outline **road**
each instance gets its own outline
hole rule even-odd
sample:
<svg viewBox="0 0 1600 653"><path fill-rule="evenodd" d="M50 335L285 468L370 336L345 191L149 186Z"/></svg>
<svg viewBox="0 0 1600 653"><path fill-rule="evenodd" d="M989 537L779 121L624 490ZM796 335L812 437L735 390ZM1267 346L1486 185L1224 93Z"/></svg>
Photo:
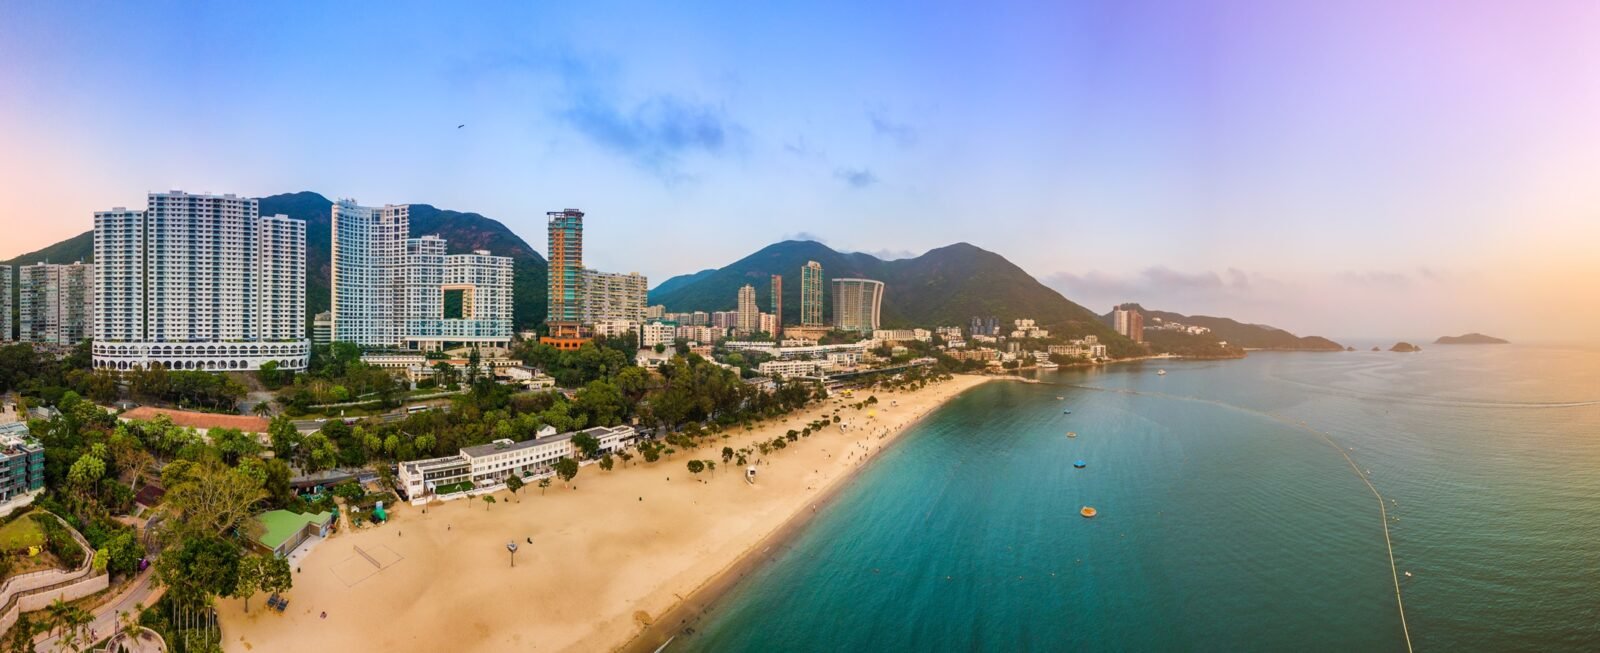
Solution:
<svg viewBox="0 0 1600 653"><path fill-rule="evenodd" d="M134 612L136 603L149 608L165 590L151 586L155 568L152 566L140 575L131 586L123 590L121 594L96 610L94 619L89 626L100 638L106 638L115 633L120 626L119 616L120 612ZM38 653L55 653L58 649L59 636L46 636L41 639L36 636L34 650Z"/></svg>
<svg viewBox="0 0 1600 653"><path fill-rule="evenodd" d="M314 432L320 429L324 424L342 418L324 418L322 419L296 420L292 422L298 431L307 432ZM358 418L363 420L376 418L382 423L393 423L403 421L409 414L402 411ZM442 405L434 408L434 410L450 411L450 405Z"/></svg>

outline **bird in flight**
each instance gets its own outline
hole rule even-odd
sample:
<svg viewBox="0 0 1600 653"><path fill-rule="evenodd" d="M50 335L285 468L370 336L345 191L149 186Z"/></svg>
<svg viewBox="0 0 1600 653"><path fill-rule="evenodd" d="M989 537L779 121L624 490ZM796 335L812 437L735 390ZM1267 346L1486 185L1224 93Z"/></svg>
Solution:
<svg viewBox="0 0 1600 653"><path fill-rule="evenodd" d="M463 124L459 124L461 125L458 125L458 129L462 128L466 125Z"/></svg>

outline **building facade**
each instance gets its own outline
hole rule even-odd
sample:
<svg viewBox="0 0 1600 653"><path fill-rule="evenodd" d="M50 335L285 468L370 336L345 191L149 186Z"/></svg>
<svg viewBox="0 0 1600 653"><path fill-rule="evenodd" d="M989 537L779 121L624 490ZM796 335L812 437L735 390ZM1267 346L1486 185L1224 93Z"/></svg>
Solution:
<svg viewBox="0 0 1600 653"><path fill-rule="evenodd" d="M823 272L822 267L817 261L809 261L801 270L801 326L823 326Z"/></svg>
<svg viewBox="0 0 1600 653"><path fill-rule="evenodd" d="M519 442L504 439L481 445L461 449L458 455L401 463L398 475L401 487L410 499L418 499L450 486L464 487L464 483L470 481L474 489L494 488L503 484L506 478L515 475L522 478L551 474L555 462L563 458L578 458L579 453L571 441L577 434L584 434L595 438L602 453L613 453L622 449L638 435L630 426L610 427L595 427L579 431L551 434Z"/></svg>
<svg viewBox="0 0 1600 653"><path fill-rule="evenodd" d="M1143 316L1137 309L1125 309L1119 306L1114 311L1114 329L1119 333L1138 343L1144 342L1143 327Z"/></svg>
<svg viewBox="0 0 1600 653"><path fill-rule="evenodd" d="M580 322L579 289L583 267L583 212L577 209L566 209L547 213L548 223L548 303L547 322Z"/></svg>
<svg viewBox="0 0 1600 653"><path fill-rule="evenodd" d="M0 504L8 503L20 497L41 492L44 487L44 447L29 435L25 423L15 422L0 426Z"/></svg>
<svg viewBox="0 0 1600 653"><path fill-rule="evenodd" d="M403 263L409 227L409 205L388 205L381 207L364 207L349 199L342 199L334 204L332 211L332 285L333 340L365 346L389 347L398 342L402 328L393 309L401 305L405 283Z"/></svg>
<svg viewBox="0 0 1600 653"><path fill-rule="evenodd" d="M783 315L782 301L783 295L782 275L771 275L771 298L773 322L773 327L769 332L774 339L781 339L782 335Z"/></svg>
<svg viewBox="0 0 1600 653"><path fill-rule="evenodd" d="M760 331L760 314L756 299L755 287L747 283L739 289L737 296L736 320L733 326L740 335L749 335Z"/></svg>
<svg viewBox="0 0 1600 653"><path fill-rule="evenodd" d="M144 212L119 208L95 214L93 284L94 366L102 369L127 370L157 365L174 370L253 370L272 360L282 369L300 370L307 366L310 345L305 336L305 222L282 216L260 216L258 200L230 195L195 195L177 191L150 194Z"/></svg>
<svg viewBox="0 0 1600 653"><path fill-rule="evenodd" d="M642 325L640 337L640 348L652 348L659 344L669 347L674 344L677 326L673 322L651 321Z"/></svg>
<svg viewBox="0 0 1600 653"><path fill-rule="evenodd" d="M42 263L21 267L18 275L19 299L18 304L19 322L18 337L19 341L62 346L71 346L91 338L93 334L93 266L79 262L72 264L56 264Z"/></svg>
<svg viewBox="0 0 1600 653"><path fill-rule="evenodd" d="M327 345L333 342L333 320L331 311L325 311L315 315L313 319L312 336L312 341L313 345Z"/></svg>
<svg viewBox="0 0 1600 653"><path fill-rule="evenodd" d="M352 200L340 200L333 208L333 284L332 341L353 343L366 347L433 350L456 344L504 346L510 343L512 324L512 260L481 249L467 254L448 254L447 241L434 234L409 239L409 206L361 207Z"/></svg>
<svg viewBox="0 0 1600 653"><path fill-rule="evenodd" d="M0 265L0 343L8 343L14 340L12 327L13 321L12 294L13 288L13 271L11 266L5 265Z"/></svg>
<svg viewBox="0 0 1600 653"><path fill-rule="evenodd" d="M590 325L605 321L625 321L637 324L646 320L648 305L648 281L646 277L637 273L609 273L585 268L579 275L578 301L579 305L578 321Z"/></svg>
<svg viewBox="0 0 1600 653"><path fill-rule="evenodd" d="M880 322L881 304L885 288L883 282L866 279L842 278L833 280L834 305L833 320L835 329L868 333L877 329Z"/></svg>

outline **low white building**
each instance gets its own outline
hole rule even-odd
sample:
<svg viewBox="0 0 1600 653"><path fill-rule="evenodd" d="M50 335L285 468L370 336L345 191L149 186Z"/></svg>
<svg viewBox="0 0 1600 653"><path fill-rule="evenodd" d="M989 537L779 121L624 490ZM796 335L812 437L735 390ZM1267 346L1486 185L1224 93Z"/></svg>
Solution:
<svg viewBox="0 0 1600 653"><path fill-rule="evenodd" d="M529 478L551 474L554 463L562 458L578 458L578 453L571 440L580 433L597 438L601 453L613 453L621 450L638 435L632 427L625 426L599 427L558 434L548 434L544 429L533 439L517 442L505 439L462 449L458 455L401 463L399 473L400 486L412 500L440 489L470 481L474 490L497 488L511 475Z"/></svg>
<svg viewBox="0 0 1600 653"><path fill-rule="evenodd" d="M769 377L780 376L785 377L810 376L817 376L833 369L835 364L827 360L774 360L761 363L756 367L761 375Z"/></svg>
<svg viewBox="0 0 1600 653"><path fill-rule="evenodd" d="M636 332L640 328L638 323L625 320L601 320L595 322L592 326L593 334L597 337L619 337L629 333Z"/></svg>
<svg viewBox="0 0 1600 653"><path fill-rule="evenodd" d="M644 348L652 348L658 344L669 346L673 345L676 336L677 326L669 322L646 322L641 329L640 346Z"/></svg>
<svg viewBox="0 0 1600 653"><path fill-rule="evenodd" d="M553 389L556 384L554 379L536 368L524 365L515 365L495 369L496 377L503 379L509 384L518 385L531 390L542 390Z"/></svg>

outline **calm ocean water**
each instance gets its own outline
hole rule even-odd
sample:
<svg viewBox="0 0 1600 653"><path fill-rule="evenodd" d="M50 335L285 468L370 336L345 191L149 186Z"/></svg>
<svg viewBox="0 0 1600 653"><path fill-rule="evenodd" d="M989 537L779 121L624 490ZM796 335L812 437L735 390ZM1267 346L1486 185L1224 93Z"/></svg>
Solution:
<svg viewBox="0 0 1600 653"><path fill-rule="evenodd" d="M1343 448L1389 504L1391 535L1400 585L1415 650L1600 650L1600 351L1503 347L1430 347L1421 353L1258 354L1241 361L1144 364L1046 374L1042 385L991 383L969 392L930 416L871 466L796 540L730 593L673 649L707 651L1406 650L1378 500L1336 448ZM1101 511L1095 520L1077 515L1084 504Z"/></svg>

